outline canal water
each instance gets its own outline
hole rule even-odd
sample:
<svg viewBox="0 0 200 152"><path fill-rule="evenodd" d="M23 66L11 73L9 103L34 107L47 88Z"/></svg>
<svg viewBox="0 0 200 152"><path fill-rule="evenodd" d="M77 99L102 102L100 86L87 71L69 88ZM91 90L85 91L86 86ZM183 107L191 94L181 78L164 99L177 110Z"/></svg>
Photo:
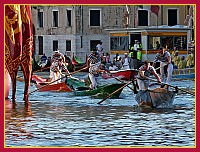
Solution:
<svg viewBox="0 0 200 152"><path fill-rule="evenodd" d="M123 89L119 99L108 99L98 106L97 102L102 101L93 97L85 96L78 97L73 95L73 93L66 93L62 92L58 93L54 92L35 92L29 96L31 107L24 107L23 95L24 83L18 81L16 97L17 105L14 107L7 102L5 112L5 146L10 147L89 147L139 147L195 147L195 97L187 94L179 94L175 96L173 108L167 109L142 109L137 106L133 92L127 87ZM193 80L184 80L182 81L174 80L171 85L176 85L181 88L186 88L190 91L194 91L195 83ZM85 73L79 73L74 76L81 78L87 74ZM36 89L34 85L32 84L29 91L32 91ZM43 72L37 74L47 76L47 73ZM112 83L116 80L109 80L105 83Z"/></svg>

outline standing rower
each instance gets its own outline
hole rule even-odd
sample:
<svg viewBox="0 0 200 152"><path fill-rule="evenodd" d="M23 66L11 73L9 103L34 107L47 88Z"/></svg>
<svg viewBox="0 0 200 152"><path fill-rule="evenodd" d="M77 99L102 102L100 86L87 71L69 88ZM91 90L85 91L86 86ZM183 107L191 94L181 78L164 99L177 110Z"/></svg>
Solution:
<svg viewBox="0 0 200 152"><path fill-rule="evenodd" d="M94 50L88 57L87 63L87 67L89 67L89 78L91 82L90 87L90 89L95 89L97 86L97 78L99 74L99 72L103 72L106 70L102 70L100 69L101 59L97 51Z"/></svg>
<svg viewBox="0 0 200 152"><path fill-rule="evenodd" d="M65 58L63 54L57 49L58 50L54 51L54 54L52 58L52 62L57 61L58 61L58 59L62 58L62 60L65 64Z"/></svg>
<svg viewBox="0 0 200 152"><path fill-rule="evenodd" d="M159 53L157 53L153 62L153 66L155 67L157 61L160 61L160 67L161 81L167 84L170 84L171 82L172 74L173 70L173 66L171 62L171 56L169 52L165 50L167 49L163 47L163 49L162 47L159 51ZM165 68L167 68L167 77L165 74ZM166 85L165 88L168 89L168 85ZM166 78L166 82L165 80Z"/></svg>

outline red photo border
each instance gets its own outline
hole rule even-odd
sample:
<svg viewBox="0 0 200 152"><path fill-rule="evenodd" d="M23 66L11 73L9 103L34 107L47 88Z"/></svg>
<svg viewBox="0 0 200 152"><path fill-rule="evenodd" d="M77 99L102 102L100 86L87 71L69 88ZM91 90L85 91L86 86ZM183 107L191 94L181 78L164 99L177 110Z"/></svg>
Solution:
<svg viewBox="0 0 200 152"><path fill-rule="evenodd" d="M195 100L196 98L196 105L195 109L196 115L196 148L163 148L94 148L41 148L5 148L4 145L4 138L5 140L4 133L4 95L2 92L1 97L1 108L0 113L1 121L0 126L1 130L0 131L1 135L0 146L0 151L3 152L17 152L15 151L25 152L29 151L30 152L44 152L48 151L52 152L59 151L65 151L69 152L74 151L78 152L81 151L89 151L94 152L92 151L99 152L106 151L119 152L123 151L124 152L134 151L134 152L138 151L151 152L160 151L165 152L163 151L178 152L178 151L185 152L193 152L200 151L199 147L198 138L199 127L198 126L199 104L197 100L198 99L199 99L198 89L198 85L195 80L196 86L196 95ZM49 4L47 3L56 4L109 4L148 4L146 5L153 4L196 4L196 42L196 65L198 65L200 61L198 58L199 53L198 52L198 37L197 35L198 31L199 19L198 21L199 9L198 11L199 5L197 0L191 0L187 2L186 1L178 0L175 1L171 0L166 1L162 0L152 0L147 2L146 0L116 0L103 0L95 2L91 0L82 0L70 1L58 0L54 1L38 0L31 0L27 1L17 0L1 0L0 9L1 10L0 17L1 18L0 23L1 27L4 27L4 4ZM1 28L0 31L1 35L0 40L1 38L1 58L0 62L1 68L0 68L2 76L0 80L2 85L4 82L4 35L4 28ZM196 80L198 80L198 67L196 67ZM1 90L4 90L4 88L1 84Z"/></svg>

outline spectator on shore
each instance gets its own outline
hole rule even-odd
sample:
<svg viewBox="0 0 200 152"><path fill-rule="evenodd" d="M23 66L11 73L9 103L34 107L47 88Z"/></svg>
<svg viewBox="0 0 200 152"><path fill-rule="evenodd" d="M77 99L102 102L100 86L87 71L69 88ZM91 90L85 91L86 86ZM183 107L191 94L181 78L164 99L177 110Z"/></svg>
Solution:
<svg viewBox="0 0 200 152"><path fill-rule="evenodd" d="M188 53L188 54L186 58L186 63L187 61L186 68L190 68L194 67L194 57L193 50L189 50Z"/></svg>
<svg viewBox="0 0 200 152"><path fill-rule="evenodd" d="M156 41L156 50L159 50L160 48L160 46L159 41Z"/></svg>
<svg viewBox="0 0 200 152"><path fill-rule="evenodd" d="M124 57L123 57L121 62L122 64L122 69L125 70L133 68L131 67L132 65L132 61L133 63L132 58L129 57L127 53L124 53Z"/></svg>
<svg viewBox="0 0 200 152"><path fill-rule="evenodd" d="M178 69L182 69L186 68L186 63L185 56L182 56L180 61L178 65Z"/></svg>
<svg viewBox="0 0 200 152"><path fill-rule="evenodd" d="M173 64L174 69L178 69L178 65L180 61L180 58L178 54L178 51L176 51L174 57L173 62L174 66Z"/></svg>
<svg viewBox="0 0 200 152"><path fill-rule="evenodd" d="M114 71L118 70L117 66L115 64L111 63L109 67L109 71Z"/></svg>
<svg viewBox="0 0 200 152"><path fill-rule="evenodd" d="M117 52L116 55L113 59L113 62L120 70L122 66L121 62L121 58L119 54Z"/></svg>

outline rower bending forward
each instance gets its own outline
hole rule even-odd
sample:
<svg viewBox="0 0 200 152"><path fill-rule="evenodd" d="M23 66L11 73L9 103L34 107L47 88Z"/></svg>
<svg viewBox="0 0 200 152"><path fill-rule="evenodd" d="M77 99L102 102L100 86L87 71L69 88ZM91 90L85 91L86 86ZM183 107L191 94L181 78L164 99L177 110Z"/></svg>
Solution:
<svg viewBox="0 0 200 152"><path fill-rule="evenodd" d="M158 75L155 70L153 66L151 66L149 61L147 59L145 62L144 60L144 65L142 65L139 69L137 80L137 81L139 88L140 91L143 91L148 89L149 85L150 82L148 78L151 75L149 74L153 74L156 77L158 82L161 83L160 77Z"/></svg>
<svg viewBox="0 0 200 152"><path fill-rule="evenodd" d="M149 103L150 102L151 104L151 100L150 95L148 91L148 89L150 81L148 78L149 77L151 73L156 77L158 82L161 83L160 78L156 72L153 66L151 66L149 61L147 59L145 62L144 60L144 65L142 65L139 69L138 75L137 79L136 77L139 88L138 95L137 93L136 97L139 97L138 102L141 106L145 101L145 103Z"/></svg>
<svg viewBox="0 0 200 152"><path fill-rule="evenodd" d="M57 62L55 61L53 62L50 68L50 78L51 82L55 82L53 84L61 83L61 78L64 77L64 74L62 74L62 70L64 70L67 74L68 76L72 76L71 75L68 70L64 63L62 62L62 58L59 58ZM57 80L59 81L56 81Z"/></svg>

